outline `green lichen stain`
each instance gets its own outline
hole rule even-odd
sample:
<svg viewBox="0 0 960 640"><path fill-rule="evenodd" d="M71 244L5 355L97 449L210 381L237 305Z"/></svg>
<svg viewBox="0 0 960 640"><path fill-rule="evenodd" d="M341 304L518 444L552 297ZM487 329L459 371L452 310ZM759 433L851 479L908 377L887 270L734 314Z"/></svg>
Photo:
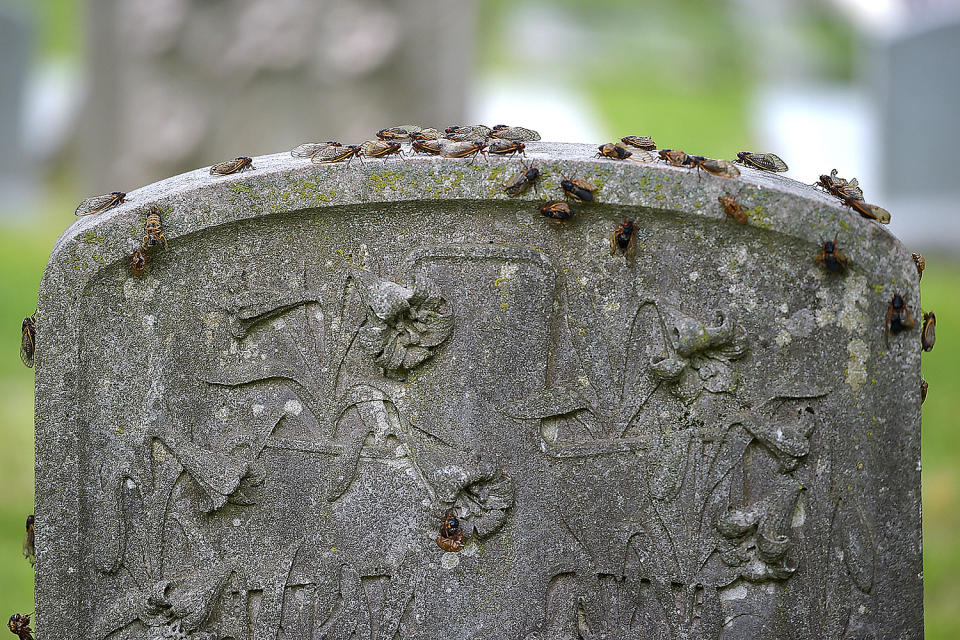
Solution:
<svg viewBox="0 0 960 640"><path fill-rule="evenodd" d="M242 182L237 182L228 186L235 194L248 196L252 196L254 192L252 188L249 184Z"/></svg>
<svg viewBox="0 0 960 640"><path fill-rule="evenodd" d="M768 228L771 226L771 222L770 218L765 216L764 208L759 204L746 212L749 220L751 221L753 225L762 228Z"/></svg>
<svg viewBox="0 0 960 640"><path fill-rule="evenodd" d="M331 189L330 195L323 191L318 181L314 180L303 180L305 181L294 182L292 191L304 199L325 203L329 203L334 193Z"/></svg>
<svg viewBox="0 0 960 640"><path fill-rule="evenodd" d="M401 192L400 183L402 178L402 174L392 171L382 171L384 172L373 173L369 176L367 182L369 188L381 192L388 188L396 192Z"/></svg>
<svg viewBox="0 0 960 640"><path fill-rule="evenodd" d="M103 242L104 237L95 233L91 231L87 231L83 237L83 241L88 244L95 244Z"/></svg>

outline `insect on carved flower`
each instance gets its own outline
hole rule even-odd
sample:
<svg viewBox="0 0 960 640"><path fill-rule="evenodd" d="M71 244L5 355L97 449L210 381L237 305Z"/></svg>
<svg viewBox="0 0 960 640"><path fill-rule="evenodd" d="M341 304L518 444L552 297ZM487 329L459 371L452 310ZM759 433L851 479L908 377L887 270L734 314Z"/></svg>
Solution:
<svg viewBox="0 0 960 640"><path fill-rule="evenodd" d="M412 290L389 281L379 281L369 285L367 293L368 304L367 323L361 330L358 337L360 345L367 354L371 356L387 377L403 380L409 371L430 358L436 348L448 338L452 329L453 318L448 304L429 283L417 282Z"/></svg>

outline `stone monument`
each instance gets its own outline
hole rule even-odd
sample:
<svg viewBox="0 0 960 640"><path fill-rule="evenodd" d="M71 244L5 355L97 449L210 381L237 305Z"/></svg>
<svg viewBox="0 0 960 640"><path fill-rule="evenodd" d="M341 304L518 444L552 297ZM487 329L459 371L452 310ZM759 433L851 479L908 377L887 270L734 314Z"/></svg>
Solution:
<svg viewBox="0 0 960 640"><path fill-rule="evenodd" d="M78 137L81 177L91 191L125 190L221 158L264 153L302 141L303 131L324 132L328 136L357 139L381 127L384 121L452 123L464 118L476 31L481 28L475 0L135 0L87 0L85 6L87 76L90 84Z"/></svg>
<svg viewBox="0 0 960 640"><path fill-rule="evenodd" d="M253 171L218 177L199 169L128 193L124 205L75 222L54 247L40 290L37 342L37 627L43 640L195 638L204 640L458 638L529 640L919 638L922 634L920 498L920 331L887 334L887 308L895 292L919 315L918 275L909 252L888 232L807 185L745 167L735 180L656 163L595 159L595 146L531 142L526 161L541 168L540 185L517 198L505 196L503 186L524 160L423 158L318 166L285 153L253 158ZM597 203L574 204L575 217L563 224L540 215L541 199L558 197L563 175L597 184ZM145 275L131 275L128 256L141 242L148 205L157 204L170 250L155 246ZM846 273L829 273L814 262L825 239L835 239L852 263ZM623 220L635 221L636 261L610 251L610 236ZM726 217L717 197L737 198L747 214L745 225Z"/></svg>

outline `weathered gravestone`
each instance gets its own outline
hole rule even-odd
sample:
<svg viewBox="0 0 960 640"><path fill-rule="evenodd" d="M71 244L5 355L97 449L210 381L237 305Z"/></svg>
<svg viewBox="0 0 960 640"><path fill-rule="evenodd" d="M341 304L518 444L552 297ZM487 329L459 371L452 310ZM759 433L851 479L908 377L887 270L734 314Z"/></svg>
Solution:
<svg viewBox="0 0 960 640"><path fill-rule="evenodd" d="M595 147L534 142L527 155L544 173L539 192L508 199L500 185L520 168L519 160L418 159L320 167L284 154L254 158L255 171L215 179L201 169L132 192L119 208L80 220L57 241L40 290L37 359L38 632L45 640L147 638L377 638L550 640L616 638L916 638L922 635L919 336L916 330L885 338L887 302L898 291L919 314L918 278L911 256L887 231L798 182L744 168L738 181L680 168L592 158ZM561 225L538 214L539 198L557 196L563 174L598 183L598 200ZM160 205L170 251L157 247L145 277L130 275L127 256L142 238L146 204ZM829 275L813 262L823 239L836 237L854 265L846 274ZM608 251L612 231L626 218L637 221L636 264ZM439 549L440 517L450 508L458 515L465 545L458 554ZM728 191L749 211L744 226L724 217L716 199Z"/></svg>

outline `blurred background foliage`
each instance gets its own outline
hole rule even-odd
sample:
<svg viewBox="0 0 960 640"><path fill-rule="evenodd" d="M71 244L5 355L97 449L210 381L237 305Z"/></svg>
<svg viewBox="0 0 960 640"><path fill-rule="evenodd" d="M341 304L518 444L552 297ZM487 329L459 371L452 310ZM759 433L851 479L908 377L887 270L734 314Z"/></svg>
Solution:
<svg viewBox="0 0 960 640"><path fill-rule="evenodd" d="M856 85L862 54L863 28L841 2L815 1L794 4L788 19L772 26L766 22L763 3L698 0L663 2L561 0L550 4L525 0L482 0L471 6L477 15L467 120L504 104L533 104L546 95L556 102L537 105L546 111L570 104L581 104L583 129L545 137L559 139L593 138L594 143L628 134L651 135L662 145L720 157L731 157L740 149L767 150L768 138L755 125L757 92L785 69L828 85ZM18 354L20 320L34 311L39 283L47 257L57 236L73 221L72 210L85 192L79 170L84 160L67 137L58 151L42 162L39 193L15 208L0 201L0 327L4 327L6 348L0 349L0 434L0 482L5 489L0 506L0 614L32 611L33 572L20 553L25 516L33 511L33 372L22 366ZM923 507L926 637L932 640L960 638L960 544L960 443L953 418L960 414L960 370L957 366L960 350L951 327L960 315L960 261L954 253L927 254L928 268L922 282L924 308L938 312L940 338L935 351L923 357L924 376L931 386L923 411ZM0 0L33 10L37 28L33 68L50 63L75 67L82 87L85 7L75 0ZM484 90L501 86L525 88L492 102ZM305 131L303 138L327 139L328 132ZM795 178L811 183L816 176L802 175ZM515 122L540 128L537 121ZM495 120L512 120L508 112ZM834 165L825 158L824 171Z"/></svg>

